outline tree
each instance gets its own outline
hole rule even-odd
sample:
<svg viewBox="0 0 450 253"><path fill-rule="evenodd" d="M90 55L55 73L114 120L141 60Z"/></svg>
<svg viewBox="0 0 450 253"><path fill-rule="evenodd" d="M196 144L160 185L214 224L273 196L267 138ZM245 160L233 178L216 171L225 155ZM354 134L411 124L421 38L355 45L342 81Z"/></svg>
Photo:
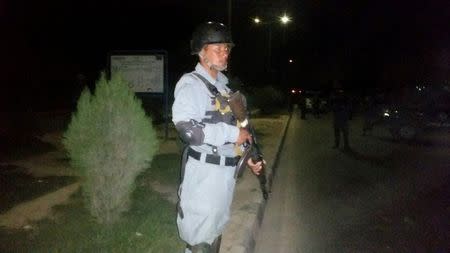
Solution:
<svg viewBox="0 0 450 253"><path fill-rule="evenodd" d="M82 179L81 186L85 201L91 214L102 224L110 224L117 220L123 212L127 210L129 206L131 193L135 187L134 183L138 174L149 167L158 146L156 132L152 125L151 118L146 115L141 105L141 101L137 99L124 80L117 73L108 81L103 73L101 77L96 83L95 94L91 94L87 87L82 93L77 104L77 109L72 118L67 130L64 135L63 143L67 150L70 158L72 167L78 171Z"/></svg>

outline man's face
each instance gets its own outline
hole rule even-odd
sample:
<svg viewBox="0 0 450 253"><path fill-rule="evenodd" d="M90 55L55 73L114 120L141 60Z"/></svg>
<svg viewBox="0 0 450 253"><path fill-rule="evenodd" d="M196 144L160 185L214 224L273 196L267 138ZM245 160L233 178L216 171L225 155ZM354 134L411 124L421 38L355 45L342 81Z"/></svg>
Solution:
<svg viewBox="0 0 450 253"><path fill-rule="evenodd" d="M203 57L208 64L209 65L213 68L219 71L223 71L227 68L228 58L231 51L231 47L229 44L223 43L219 43L215 44L209 44L204 47L204 52Z"/></svg>

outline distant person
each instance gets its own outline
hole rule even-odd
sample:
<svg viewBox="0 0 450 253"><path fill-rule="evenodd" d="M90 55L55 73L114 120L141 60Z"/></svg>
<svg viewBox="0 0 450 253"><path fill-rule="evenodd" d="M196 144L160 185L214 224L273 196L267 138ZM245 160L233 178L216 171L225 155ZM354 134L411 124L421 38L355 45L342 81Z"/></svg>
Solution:
<svg viewBox="0 0 450 253"><path fill-rule="evenodd" d="M312 104L313 114L315 118L319 118L320 116L320 99L318 94L314 95L314 96L312 100Z"/></svg>
<svg viewBox="0 0 450 253"><path fill-rule="evenodd" d="M342 89L337 89L332 99L333 120L334 136L334 140L335 144L332 148L338 148L340 144L340 138L342 132L344 143L344 150L349 150L350 149L348 137L349 135L349 129L348 122L350 118L350 104L349 100Z"/></svg>
<svg viewBox="0 0 450 253"><path fill-rule="evenodd" d="M246 129L237 127L237 121L230 109L227 98L231 92L228 86L228 78L221 72L227 69L229 55L234 44L229 30L223 24L215 22L207 22L198 26L193 33L191 43L191 54L198 56L199 63L195 66L195 70L182 76L176 85L174 94L175 98L172 109L172 120L181 138L186 144L183 154L183 169L182 181L179 188L179 199L177 221L180 238L188 244L184 253L219 253L221 235L230 217L230 208L232 201L235 184L234 176L237 163L236 147L247 141L251 141L251 135ZM262 162L253 163L249 157L247 164L256 175L262 168Z"/></svg>
<svg viewBox="0 0 450 253"><path fill-rule="evenodd" d="M363 103L363 108L364 112L363 117L363 124L362 135L365 136L369 133L371 133L373 129L373 127L376 121L376 116L377 118L376 112L377 108L373 97L371 96L366 96L364 99Z"/></svg>

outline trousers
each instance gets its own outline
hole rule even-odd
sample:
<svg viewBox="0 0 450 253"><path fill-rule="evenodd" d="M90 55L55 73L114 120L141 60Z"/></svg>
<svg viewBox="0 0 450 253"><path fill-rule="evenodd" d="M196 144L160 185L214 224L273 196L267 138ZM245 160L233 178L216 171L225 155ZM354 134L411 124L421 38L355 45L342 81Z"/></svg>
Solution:
<svg viewBox="0 0 450 253"><path fill-rule="evenodd" d="M178 214L177 221L178 231L181 239L189 245L195 245L203 243L212 244L217 237L221 235L230 217L230 209L234 192L235 185L234 172L236 167L230 166L222 166L203 162L189 157L185 167L184 178L179 189L179 195L180 199L179 206L183 215Z"/></svg>

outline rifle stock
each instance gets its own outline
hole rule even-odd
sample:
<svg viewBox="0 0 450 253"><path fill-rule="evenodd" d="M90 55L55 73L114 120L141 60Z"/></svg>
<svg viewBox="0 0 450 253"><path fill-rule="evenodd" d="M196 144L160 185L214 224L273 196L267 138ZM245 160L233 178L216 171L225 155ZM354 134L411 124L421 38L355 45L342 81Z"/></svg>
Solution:
<svg viewBox="0 0 450 253"><path fill-rule="evenodd" d="M248 119L248 112L246 106L246 100L244 96L238 91L234 92L228 100L229 105L233 113L237 120L241 123L241 127L246 129L250 133L252 137L252 143L247 143L243 146L248 150L245 151L249 152L250 157L254 163L261 161L262 163L262 168L259 175L257 175L264 200L268 198L268 193L266 184L267 182L265 171L265 166L264 162L263 155L258 144L255 132ZM234 177L239 177L243 171L246 166L247 165L243 163L247 163L248 157L245 153L238 164L236 173Z"/></svg>

